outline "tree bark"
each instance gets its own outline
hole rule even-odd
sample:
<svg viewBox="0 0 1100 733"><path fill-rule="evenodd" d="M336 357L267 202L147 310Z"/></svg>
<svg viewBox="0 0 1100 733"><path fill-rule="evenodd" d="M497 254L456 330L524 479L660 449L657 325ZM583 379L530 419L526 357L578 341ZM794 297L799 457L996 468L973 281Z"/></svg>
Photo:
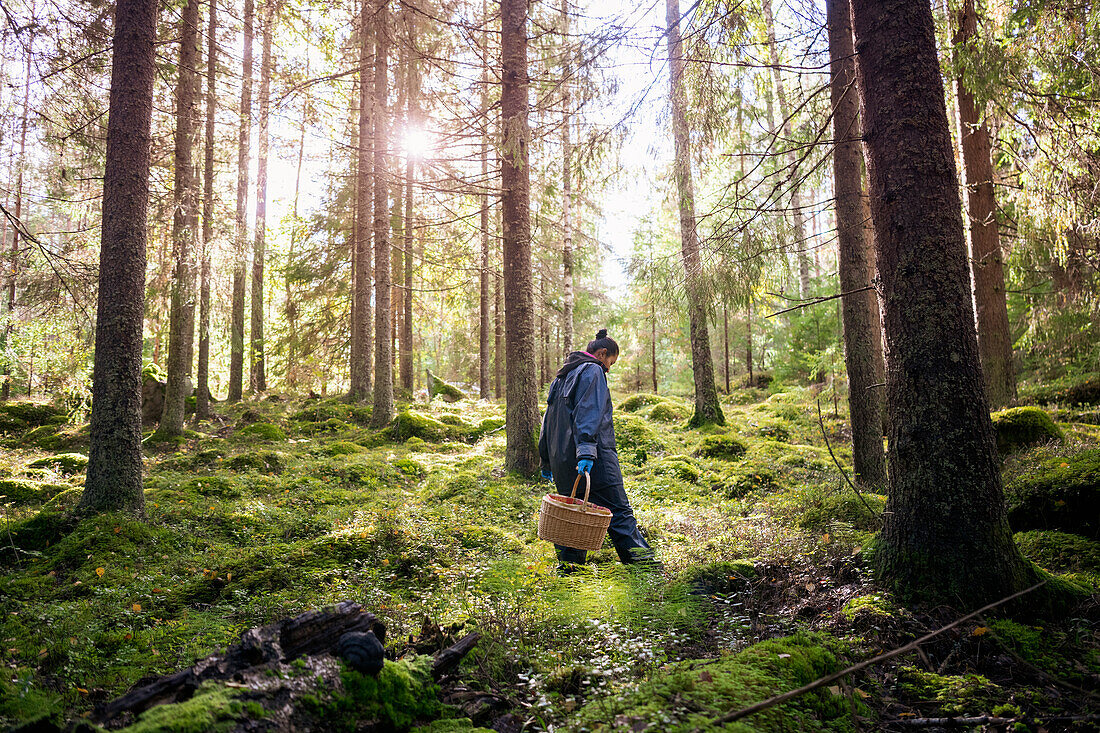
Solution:
<svg viewBox="0 0 1100 733"><path fill-rule="evenodd" d="M483 0L482 5L483 26L481 40L482 66L480 102L482 130L480 155L481 163L480 225L481 243L481 259L479 277L480 292L479 305L479 389L481 399L488 399L490 394L491 339L490 328L490 269L489 205L488 184L489 120L488 15L487 1Z"/></svg>
<svg viewBox="0 0 1100 733"><path fill-rule="evenodd" d="M302 95L302 110L300 124L295 184L292 208L292 226L289 242L285 283L285 313L288 327L286 379L288 392L294 392L298 385L298 358L297 307L292 295L292 280L290 274L295 261L298 226L298 207L302 166L304 155L304 141L306 128L309 117L309 95ZM309 78L310 57L307 51L306 64L306 77Z"/></svg>
<svg viewBox="0 0 1100 733"><path fill-rule="evenodd" d="M199 0L188 0L182 11L180 26L180 46L176 95L176 113L172 242L174 267L171 295L169 350L164 412L157 431L160 437L181 436L185 419L186 400L192 393L191 373L193 356L195 258L197 226L197 185L193 160L193 150L197 135L196 102L199 86L196 70L199 53L198 36Z"/></svg>
<svg viewBox="0 0 1100 733"><path fill-rule="evenodd" d="M960 73L956 80L960 141L961 145L968 225L967 229L979 351L990 407L998 408L1014 402L1016 397L1016 385L1012 349L1012 337L1008 318L1003 264L994 197L990 134L987 126L981 118L975 99ZM964 0L956 15L955 51L977 38L977 14L973 0Z"/></svg>
<svg viewBox="0 0 1100 733"><path fill-rule="evenodd" d="M142 359L150 147L158 3L154 0L119 0L116 5L104 185L92 407L90 417L90 448L85 485L77 510L83 512L129 511L143 513L141 430L141 363Z"/></svg>
<svg viewBox="0 0 1100 733"><path fill-rule="evenodd" d="M375 370L373 410L370 424L375 427L383 427L393 419L392 319L391 306L392 284L392 258L387 176L389 169L388 95L389 13L388 0L377 0L375 7L375 36L374 121L373 220L375 287Z"/></svg>
<svg viewBox="0 0 1100 733"><path fill-rule="evenodd" d="M505 398L503 383L504 359L504 344L503 340L504 328L504 307L503 292L504 286L502 272L494 269L495 294L494 315L495 338L494 343L494 394L497 399Z"/></svg>
<svg viewBox="0 0 1100 733"><path fill-rule="evenodd" d="M209 0L204 156L204 179L199 313L199 336L196 385L196 420L210 418L209 360L210 340L211 250L213 237L214 197L214 146L216 105L217 47L216 39L217 23L216 0Z"/></svg>
<svg viewBox="0 0 1100 733"><path fill-rule="evenodd" d="M833 110L834 149L833 154L840 292L853 293L841 299L844 353L849 386L848 398L853 439L853 468L857 485L882 488L886 483L886 466L882 440L882 390L874 385L881 382L876 371L876 358L882 351L878 298L874 290L863 290L872 284L875 266L872 241L865 236L862 188L862 163L853 41L849 0L827 0L827 13L831 67L831 95Z"/></svg>
<svg viewBox="0 0 1100 733"><path fill-rule="evenodd" d="M263 392L267 390L264 335L264 277L266 250L266 222L271 74L272 70L272 36L276 13L276 0L263 0L261 77L260 82L258 146L254 240L251 285L250 376L250 389L252 393Z"/></svg>
<svg viewBox="0 0 1100 733"><path fill-rule="evenodd" d="M563 28L563 69L562 92L563 117L562 121L563 241L562 261L563 267L563 302L562 329L563 351L566 355L573 350L574 324L574 294L572 208L572 150L571 129L572 119L571 110L570 81L573 74L569 34L570 22L568 7L568 0L561 0L561 9Z"/></svg>
<svg viewBox="0 0 1100 733"><path fill-rule="evenodd" d="M501 155L505 324L507 336L506 468L530 475L538 470L540 461L537 449L539 422L536 379L537 373L534 319L534 298L531 263L528 148L530 133L528 125L527 0L502 0L500 6L502 29L502 85L501 102L503 135Z"/></svg>
<svg viewBox="0 0 1100 733"><path fill-rule="evenodd" d="M685 65L680 34L680 13L678 0L666 0L667 45L670 68L670 89L675 156L674 169L678 192L682 251L690 324L690 336L695 394L695 407L691 424L696 426L708 423L724 424L724 418L718 400L709 337L706 306L701 287L702 266L696 224L689 138L686 117L686 102L682 79Z"/></svg>
<svg viewBox="0 0 1100 733"><path fill-rule="evenodd" d="M233 273L230 348L230 368L228 398L230 402L239 401L243 396L243 385L246 275L245 270L245 255L248 243L247 209L248 205L250 142L252 95L252 58L254 7L254 0L244 0L243 33L243 60L238 151L238 170L235 237L235 261Z"/></svg>
<svg viewBox="0 0 1100 733"><path fill-rule="evenodd" d="M351 326L350 383L349 398L359 401L366 400L370 395L371 386L370 351L371 321L371 233L373 214L372 164L373 134L371 110L373 89L371 60L372 50L371 16L372 3L362 0L359 24L360 58L359 71L359 106L356 211L353 260L354 280Z"/></svg>
<svg viewBox="0 0 1100 733"><path fill-rule="evenodd" d="M853 0L853 22L886 343L886 401L889 418L889 493L884 524L874 556L881 578L905 597L916 597L972 607L1028 586L1035 574L1014 545L1006 518L998 460L979 361L958 187L930 7L924 0Z"/></svg>
<svg viewBox="0 0 1100 733"><path fill-rule="evenodd" d="M799 182L795 178L797 170L798 160L791 123L791 111L786 95L782 77L774 26L774 19L771 0L762 0L762 5L775 92L780 115L783 119L782 126L784 136L789 146L788 163L792 179L791 202L795 224L796 248L799 270L801 294L803 299L810 297L810 259L807 251L806 226L802 206Z"/></svg>
<svg viewBox="0 0 1100 733"><path fill-rule="evenodd" d="M14 214L16 221L23 222L23 177L26 166L26 140L29 116L29 94L33 56L29 48L26 52L23 104L20 126L19 160L16 176L16 184ZM18 275L20 234L18 228L13 226L9 266L9 274L7 286L7 318L4 328L3 346L5 350L10 350L10 343L14 330L17 281ZM3 379L0 388L0 398L7 401L11 395L11 384L13 377L13 364L5 358Z"/></svg>
<svg viewBox="0 0 1100 733"><path fill-rule="evenodd" d="M416 170L415 157L409 152L406 162L404 230L403 236L404 254L404 280L405 286L403 299L404 315L402 323L400 373L401 387L411 394L413 389L414 368L413 357L413 306L414 288L413 247L417 231L414 220L414 185ZM408 91L406 100L407 108L406 115L408 128L412 130L419 120L418 112L420 91L418 69L418 55L416 47L416 13L409 13L409 52L407 74Z"/></svg>

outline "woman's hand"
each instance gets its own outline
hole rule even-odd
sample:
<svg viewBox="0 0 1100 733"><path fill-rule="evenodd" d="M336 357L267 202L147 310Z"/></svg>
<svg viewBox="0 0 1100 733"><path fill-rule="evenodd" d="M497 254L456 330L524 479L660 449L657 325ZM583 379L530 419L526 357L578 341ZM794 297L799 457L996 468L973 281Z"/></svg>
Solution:
<svg viewBox="0 0 1100 733"><path fill-rule="evenodd" d="M594 465L594 460L590 459L579 459L577 466L577 470L578 474L586 473L590 473Z"/></svg>

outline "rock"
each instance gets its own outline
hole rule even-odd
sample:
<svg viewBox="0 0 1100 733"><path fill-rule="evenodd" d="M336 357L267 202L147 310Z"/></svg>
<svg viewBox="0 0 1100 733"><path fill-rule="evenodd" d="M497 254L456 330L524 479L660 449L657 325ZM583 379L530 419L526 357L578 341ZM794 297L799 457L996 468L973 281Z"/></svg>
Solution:
<svg viewBox="0 0 1100 733"><path fill-rule="evenodd" d="M1037 407L1015 407L995 412L991 415L999 452L1004 456L1018 449L1052 441L1061 442L1064 438L1061 431L1045 411Z"/></svg>
<svg viewBox="0 0 1100 733"><path fill-rule="evenodd" d="M1037 456L1034 460L1021 461L1023 471L1005 481L1005 497L1009 523L1013 531L1037 529L1056 529L1100 540L1100 449L1093 447L1068 456L1058 455ZM1032 458L1030 453L1023 458Z"/></svg>
<svg viewBox="0 0 1100 733"><path fill-rule="evenodd" d="M467 398L467 395L456 387L444 381L440 378L432 373L430 369L426 369L429 397L429 402L437 395L441 396L446 402L454 402Z"/></svg>
<svg viewBox="0 0 1100 733"><path fill-rule="evenodd" d="M144 378L142 384L142 426L148 426L159 423L164 410L166 390L166 383L151 375Z"/></svg>

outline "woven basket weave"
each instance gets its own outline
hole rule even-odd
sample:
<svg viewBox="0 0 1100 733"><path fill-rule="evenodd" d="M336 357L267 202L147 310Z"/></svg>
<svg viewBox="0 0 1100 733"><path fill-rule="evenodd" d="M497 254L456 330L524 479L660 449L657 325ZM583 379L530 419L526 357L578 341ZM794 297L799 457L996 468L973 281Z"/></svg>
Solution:
<svg viewBox="0 0 1100 733"><path fill-rule="evenodd" d="M599 550L612 518L611 510L588 502L591 485L590 474L584 473L586 485L584 499L576 499L576 494L581 478L579 473L570 496L566 497L555 493L545 495L541 503L538 525L538 538L566 547L584 550Z"/></svg>

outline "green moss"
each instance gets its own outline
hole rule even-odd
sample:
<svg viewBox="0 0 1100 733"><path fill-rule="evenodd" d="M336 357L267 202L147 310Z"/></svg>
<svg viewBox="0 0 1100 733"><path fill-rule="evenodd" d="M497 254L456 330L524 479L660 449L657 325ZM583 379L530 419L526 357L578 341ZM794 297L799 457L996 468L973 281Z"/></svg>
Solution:
<svg viewBox="0 0 1100 733"><path fill-rule="evenodd" d="M915 702L937 701L941 710L945 715L966 715L987 712L999 696L1000 688L985 677L977 674L953 675L942 675L923 671L911 666L902 666L898 672L897 685L900 692L908 701Z"/></svg>
<svg viewBox="0 0 1100 733"><path fill-rule="evenodd" d="M642 418L635 415L625 414L614 414L614 427L617 450L622 453L630 453L643 450L647 454L664 450L665 446L663 442L650 424Z"/></svg>
<svg viewBox="0 0 1100 733"><path fill-rule="evenodd" d="M237 432L237 435L243 437L252 437L267 441L285 441L287 438L286 433L279 427L271 423L263 422L257 422L248 425Z"/></svg>
<svg viewBox="0 0 1100 733"><path fill-rule="evenodd" d="M1050 441L1061 442L1064 438L1061 431L1045 411L1037 407L1016 407L994 412L991 416L999 450L1004 455L1018 449Z"/></svg>
<svg viewBox="0 0 1100 733"><path fill-rule="evenodd" d="M650 420L667 423L683 421L687 416L687 411L683 406L666 401L658 403L651 408L647 415Z"/></svg>
<svg viewBox="0 0 1100 733"><path fill-rule="evenodd" d="M862 497L870 508L871 512L855 493L847 488L841 491L825 492L819 489L800 492L801 515L798 519L798 525L805 529L819 531L827 529L832 522L842 522L860 530L872 530L878 528L881 515L885 508L886 496L863 492Z"/></svg>
<svg viewBox="0 0 1100 733"><path fill-rule="evenodd" d="M55 423L57 419L66 417L64 410L54 405L25 401L14 401L0 404L0 414L25 426L38 426Z"/></svg>
<svg viewBox="0 0 1100 733"><path fill-rule="evenodd" d="M635 412L644 407L660 403L665 399L657 395L646 393L639 393L629 397L619 405L619 409L626 412Z"/></svg>
<svg viewBox="0 0 1100 733"><path fill-rule="evenodd" d="M728 498L733 499L741 498L751 492L771 492L777 490L781 487L780 475L764 461L752 460L739 464L736 468L724 470L712 488Z"/></svg>
<svg viewBox="0 0 1100 733"><path fill-rule="evenodd" d="M758 432L762 437L785 443L790 442L791 438L791 434L787 427L777 422L763 424L758 428Z"/></svg>
<svg viewBox="0 0 1100 733"><path fill-rule="evenodd" d="M1100 539L1100 448L1091 448L1069 455L1047 454L1040 448L1021 457L1015 468L1021 469L1014 475L1009 474L1004 488L1009 522L1013 530L1044 529L1055 529Z"/></svg>
<svg viewBox="0 0 1100 733"><path fill-rule="evenodd" d="M49 468L65 474L73 474L81 472L86 468L88 461L88 457L80 453L63 453L38 459L26 464L31 468Z"/></svg>
<svg viewBox="0 0 1100 733"><path fill-rule="evenodd" d="M44 552L47 567L56 570L84 570L90 574L97 567L105 567L105 572L116 573L121 572L121 565L131 563L137 558L144 558L170 551L179 551L181 544L180 538L164 528L145 523L126 513L110 513L85 518Z"/></svg>
<svg viewBox="0 0 1100 733"><path fill-rule="evenodd" d="M57 494L70 487L64 485L38 482L25 479L1 479L0 484L0 496L5 497L0 503L11 502L18 506L40 504L44 503Z"/></svg>
<svg viewBox="0 0 1100 733"><path fill-rule="evenodd" d="M332 456L339 455L347 455L365 452L367 449L355 443L348 441L337 441L324 446L324 452L328 455Z"/></svg>
<svg viewBox="0 0 1100 733"><path fill-rule="evenodd" d="M668 476L691 483L696 483L701 476L701 472L691 459L685 456L670 456L655 463L652 470L654 474Z"/></svg>
<svg viewBox="0 0 1100 733"><path fill-rule="evenodd" d="M475 726L469 718L451 718L437 720L422 726L418 726L414 730L420 733L493 733L492 729Z"/></svg>
<svg viewBox="0 0 1100 733"><path fill-rule="evenodd" d="M1015 534L1014 539L1021 551L1026 557L1045 569L1054 572L1084 572L1100 573L1100 543L1077 535L1056 531L1034 530Z"/></svg>
<svg viewBox="0 0 1100 733"><path fill-rule="evenodd" d="M704 436L695 450L695 454L699 456L724 460L738 460L744 456L748 449L747 444L729 433Z"/></svg>
<svg viewBox="0 0 1100 733"><path fill-rule="evenodd" d="M1022 401L1043 405L1052 404L1085 405L1095 405L1100 404L1100 375L1093 374L1082 377L1070 377L1033 384L1024 384L1019 386L1019 396Z"/></svg>
<svg viewBox="0 0 1100 733"><path fill-rule="evenodd" d="M418 656L393 662L387 660L376 678L347 668L341 675L343 690L337 693L325 693L324 697L303 697L303 703L315 715L324 721L327 729L335 731L356 731L361 721L377 721L382 729L405 730L418 720L437 716L442 708L438 698L438 688L432 681L430 672L432 659L426 656Z"/></svg>
<svg viewBox="0 0 1100 733"><path fill-rule="evenodd" d="M225 461L225 466L233 470L240 471L254 470L263 473L281 473L286 467L285 455L276 451L261 450L238 454Z"/></svg>
<svg viewBox="0 0 1100 733"><path fill-rule="evenodd" d="M441 396L446 402L455 402L466 398L466 394L461 390L453 385L444 381L427 369L429 400L437 396Z"/></svg>
<svg viewBox="0 0 1100 733"><path fill-rule="evenodd" d="M852 598L844 604L841 610L842 616L850 623L868 622L873 623L884 621L890 619L897 613L897 609L889 599L879 594L872 594Z"/></svg>
<svg viewBox="0 0 1100 733"><path fill-rule="evenodd" d="M635 730L688 731L707 727L716 717L810 682L842 668L839 656L843 648L834 638L823 635L800 633L793 636L762 642L732 656L716 660L692 660L665 665L637 687L610 698L597 700L585 706L576 717L576 727L598 732L621 730L624 722ZM854 731L849 699L824 688L763 711L747 721L724 726L725 731ZM860 704L856 711L867 716L869 711Z"/></svg>
<svg viewBox="0 0 1100 733"><path fill-rule="evenodd" d="M142 713L134 724L122 729L126 733L214 733L232 730L237 722L246 716L245 706L236 699L240 694L239 690L228 688L213 682L203 684L192 698L183 702L156 706Z"/></svg>
<svg viewBox="0 0 1100 733"><path fill-rule="evenodd" d="M465 440L469 435L467 430L453 425L448 425L423 414L405 410L396 415L388 430L391 440L402 442L411 437L418 437L427 442L436 443L447 441L456 441Z"/></svg>

